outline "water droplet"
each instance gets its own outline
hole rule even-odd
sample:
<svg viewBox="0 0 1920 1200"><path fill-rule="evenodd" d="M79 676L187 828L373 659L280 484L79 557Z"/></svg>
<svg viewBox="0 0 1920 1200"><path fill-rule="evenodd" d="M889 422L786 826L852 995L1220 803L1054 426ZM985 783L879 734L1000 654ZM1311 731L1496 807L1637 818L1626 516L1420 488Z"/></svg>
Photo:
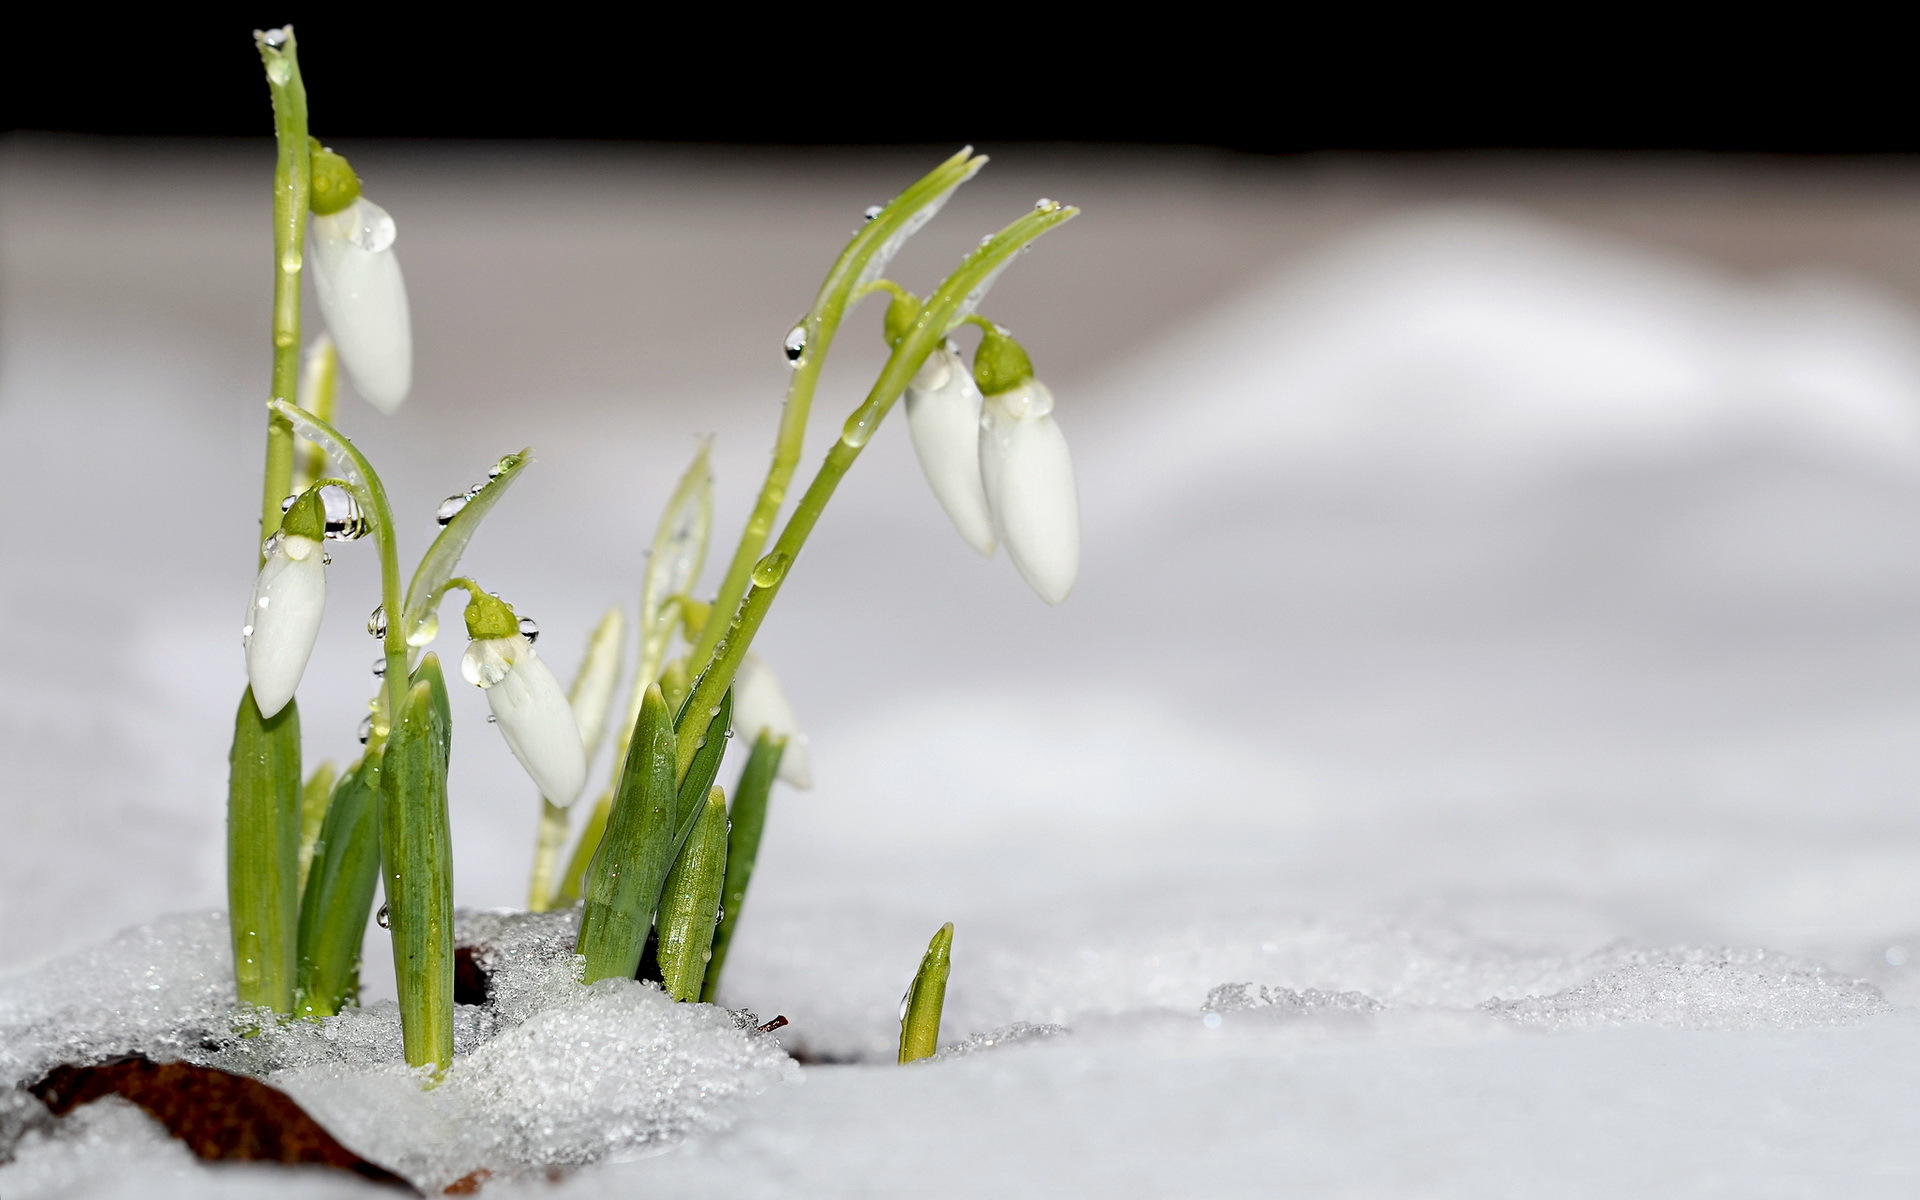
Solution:
<svg viewBox="0 0 1920 1200"><path fill-rule="evenodd" d="M282 500L280 507L280 511L284 514L288 512L299 497L300 493L296 492L290 494Z"/></svg>
<svg viewBox="0 0 1920 1200"><path fill-rule="evenodd" d="M1909 953L1905 946L1895 945L1887 948L1884 955L1886 961L1890 966L1899 967L1904 966L1909 958Z"/></svg>
<svg viewBox="0 0 1920 1200"><path fill-rule="evenodd" d="M518 622L518 632L530 642L536 642L540 634L539 625L530 617L521 617Z"/></svg>
<svg viewBox="0 0 1920 1200"><path fill-rule="evenodd" d="M1051 199L1044 197L1036 201L1034 207L1036 211L1050 213L1058 210L1061 206L1056 202Z"/></svg>
<svg viewBox="0 0 1920 1200"><path fill-rule="evenodd" d="M284 85L291 79L291 64L283 57L276 57L267 64L266 70L271 83L278 85Z"/></svg>
<svg viewBox="0 0 1920 1200"><path fill-rule="evenodd" d="M329 486L321 490L325 521L324 535L328 540L343 541L357 540L370 532L371 524L352 493L346 489L335 486Z"/></svg>
<svg viewBox="0 0 1920 1200"><path fill-rule="evenodd" d="M380 638L386 635L388 628L387 615L383 605L376 607L369 616L366 626L368 632L372 637Z"/></svg>
<svg viewBox="0 0 1920 1200"><path fill-rule="evenodd" d="M490 724L498 724L498 717L490 712L486 718L486 722Z"/></svg>
<svg viewBox="0 0 1920 1200"><path fill-rule="evenodd" d="M1209 1012L1204 1015L1203 1020L1203 1025L1209 1029L1216 1029L1220 1027L1222 1023L1222 1015L1216 1012Z"/></svg>
<svg viewBox="0 0 1920 1200"><path fill-rule="evenodd" d="M390 908L388 904L383 903L378 911L376 918L376 922L382 929L391 929L391 921Z"/></svg>
<svg viewBox="0 0 1920 1200"><path fill-rule="evenodd" d="M267 609L270 605L271 597L267 596L259 596L256 601L258 609Z"/></svg>
<svg viewBox="0 0 1920 1200"><path fill-rule="evenodd" d="M406 640L408 645L416 647L423 646L434 640L439 630L439 617L437 612L429 612L416 627L407 634Z"/></svg>
<svg viewBox="0 0 1920 1200"><path fill-rule="evenodd" d="M443 526L451 522L468 504L470 497L465 494L456 494L447 497L436 509L435 516L437 523Z"/></svg>
<svg viewBox="0 0 1920 1200"><path fill-rule="evenodd" d="M879 205L870 205L864 211L863 216L865 221L873 221L883 210L883 206Z"/></svg>
<svg viewBox="0 0 1920 1200"><path fill-rule="evenodd" d="M278 28L265 31L261 36L263 43L270 47L277 48L283 46L286 42L288 34L286 28Z"/></svg>
<svg viewBox="0 0 1920 1200"><path fill-rule="evenodd" d="M899 1007L899 1018L903 1023L907 1017L913 992L911 985L903 995Z"/></svg>
<svg viewBox="0 0 1920 1200"><path fill-rule="evenodd" d="M808 340L808 330L804 323L794 326L783 341L783 350L790 365L797 366L804 354Z"/></svg>
<svg viewBox="0 0 1920 1200"><path fill-rule="evenodd" d="M296 273L301 269L303 258L298 248L289 248L282 256L280 262L282 271L291 274Z"/></svg>
<svg viewBox="0 0 1920 1200"><path fill-rule="evenodd" d="M369 252L377 253L390 249L396 238L397 230L393 219L385 210L362 197L351 211L358 219L349 237L360 248Z"/></svg>
<svg viewBox="0 0 1920 1200"><path fill-rule="evenodd" d="M498 460L488 473L489 480L497 479L513 466L516 461L516 456L509 455Z"/></svg>
<svg viewBox="0 0 1920 1200"><path fill-rule="evenodd" d="M373 729L373 719L371 714L363 719L358 728L357 736L360 744L365 745L370 741Z"/></svg>
<svg viewBox="0 0 1920 1200"><path fill-rule="evenodd" d="M243 647L249 642L255 627L251 624L247 624L242 627Z"/></svg>
<svg viewBox="0 0 1920 1200"><path fill-rule="evenodd" d="M383 678L387 670L387 661L384 655L374 659L372 666L372 673L375 678Z"/></svg>
<svg viewBox="0 0 1920 1200"><path fill-rule="evenodd" d="M323 566L330 566L333 562L330 552L323 551L322 556L322 562Z"/></svg>
<svg viewBox="0 0 1920 1200"><path fill-rule="evenodd" d="M870 439L878 423L878 414L864 405L848 418L842 430L841 441L854 449L862 448Z"/></svg>
<svg viewBox="0 0 1920 1200"><path fill-rule="evenodd" d="M262 543L262 557L271 557L278 548L280 541L280 534L277 532L269 537Z"/></svg>
<svg viewBox="0 0 1920 1200"><path fill-rule="evenodd" d="M776 550L761 558L754 566L751 577L754 584L760 587L773 587L781 581L791 565L792 559L790 555L783 551Z"/></svg>

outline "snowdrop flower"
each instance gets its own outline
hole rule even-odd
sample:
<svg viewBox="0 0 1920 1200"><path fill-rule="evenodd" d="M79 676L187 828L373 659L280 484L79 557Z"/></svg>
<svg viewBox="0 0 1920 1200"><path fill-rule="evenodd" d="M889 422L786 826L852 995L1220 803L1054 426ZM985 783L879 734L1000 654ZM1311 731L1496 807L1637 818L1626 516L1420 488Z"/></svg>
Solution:
<svg viewBox="0 0 1920 1200"><path fill-rule="evenodd" d="M1034 378L1031 363L1022 347L1003 331L989 328L975 356L974 373L984 398L979 449L981 474L995 529L1022 577L1049 605L1064 602L1074 585L1079 565L1080 537L1077 492L1071 457L1064 436L1051 415L1054 400L1049 389Z"/></svg>
<svg viewBox="0 0 1920 1200"><path fill-rule="evenodd" d="M249 680L255 703L263 717L273 717L293 698L319 633L325 598L324 510L317 488L301 494L286 514L256 579L243 636Z"/></svg>
<svg viewBox="0 0 1920 1200"><path fill-rule="evenodd" d="M809 738L799 727L795 714L776 677L761 659L749 652L736 673L733 689L733 725L736 732L750 743L764 731L774 738L785 738L787 743L778 768L778 777L795 788L810 789L812 784Z"/></svg>
<svg viewBox="0 0 1920 1200"><path fill-rule="evenodd" d="M510 605L470 587L465 617L471 642L460 663L464 679L484 690L498 728L510 749L547 800L561 807L570 806L585 787L587 764L581 732L565 692L547 665L536 655Z"/></svg>
<svg viewBox="0 0 1920 1200"><path fill-rule="evenodd" d="M402 273L392 248L396 235L395 223L383 209L360 195L359 182L342 157L317 146L312 155L313 187L311 194L314 280L323 316L357 392L384 413L392 414L405 399L411 386L412 357L409 308Z"/></svg>
<svg viewBox="0 0 1920 1200"><path fill-rule="evenodd" d="M905 393L908 429L921 466L934 494L962 537L981 554L990 556L995 550L995 533L981 471L980 439L982 395L951 341L931 353Z"/></svg>

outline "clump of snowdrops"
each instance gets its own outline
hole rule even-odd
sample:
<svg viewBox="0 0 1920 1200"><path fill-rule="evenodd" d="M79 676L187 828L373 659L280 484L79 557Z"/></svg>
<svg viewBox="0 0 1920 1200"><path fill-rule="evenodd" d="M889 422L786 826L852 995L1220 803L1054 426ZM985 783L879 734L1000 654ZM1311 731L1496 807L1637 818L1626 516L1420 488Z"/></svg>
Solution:
<svg viewBox="0 0 1920 1200"><path fill-rule="evenodd" d="M457 676L485 692L496 728L534 784L542 811L528 902L536 910L582 904L577 947L583 982L635 975L651 937L663 985L679 1001L712 1001L746 895L774 782L810 785L808 744L774 675L750 647L838 484L902 396L914 448L934 493L964 539L986 556L1003 544L1019 573L1048 604L1067 598L1079 564L1078 512L1072 466L1049 393L1020 343L976 311L1001 269L1077 210L1045 200L981 243L922 298L884 275L895 253L986 161L964 149L865 218L783 344L791 375L770 467L717 588L698 590L712 529L712 478L704 446L678 482L654 535L636 622L616 606L597 625L569 689L535 651L538 626L470 576L455 573L480 524L532 460L528 450L502 456L479 482L446 499L435 515L440 531L408 577L401 572L394 512L378 473L338 425L337 377L384 414L404 403L412 383L411 334L394 219L367 196L349 162L311 137L292 28L256 33L275 113L273 358L257 575L243 635L249 683L236 713L229 801L229 893L238 999L290 1019L326 1017L358 1002L360 953L377 889L393 949L407 1062L435 1078L452 1060L454 961L448 766L453 737L446 675L432 646L448 593L463 592L466 644ZM297 693L327 602L328 543L366 540L379 554L382 589L366 626L380 647L360 758L338 773L328 764L303 774ZM866 296L883 296L887 361L781 524L820 372L845 317ZM935 1052L952 926L935 935L902 1010L901 1061ZM301 275L311 267L325 329L302 357ZM715 780L729 736L752 746L730 801ZM590 765L611 731L612 781L586 806ZM968 325L980 331L971 365L952 338Z"/></svg>

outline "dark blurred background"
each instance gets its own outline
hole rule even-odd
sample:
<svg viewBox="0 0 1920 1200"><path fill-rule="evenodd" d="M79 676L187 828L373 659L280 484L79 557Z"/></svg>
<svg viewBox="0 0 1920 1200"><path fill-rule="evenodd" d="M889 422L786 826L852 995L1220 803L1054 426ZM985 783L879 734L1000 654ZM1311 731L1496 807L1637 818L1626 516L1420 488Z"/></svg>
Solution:
<svg viewBox="0 0 1920 1200"><path fill-rule="evenodd" d="M1184 5L1151 16L1074 6L947 9L931 17L878 7L586 12L561 8L502 17L404 17L359 5L178 5L106 20L77 5L66 15L10 16L0 42L0 97L7 129L118 135L257 136L267 129L266 101L247 31L292 21L302 37L304 70L320 96L312 126L323 137L564 138L786 144L1064 141L1215 146L1255 153L1531 148L1838 154L1909 152L1917 147L1903 38L1880 18L1828 7L1787 21L1570 8L1551 16L1346 8L1235 10Z"/></svg>

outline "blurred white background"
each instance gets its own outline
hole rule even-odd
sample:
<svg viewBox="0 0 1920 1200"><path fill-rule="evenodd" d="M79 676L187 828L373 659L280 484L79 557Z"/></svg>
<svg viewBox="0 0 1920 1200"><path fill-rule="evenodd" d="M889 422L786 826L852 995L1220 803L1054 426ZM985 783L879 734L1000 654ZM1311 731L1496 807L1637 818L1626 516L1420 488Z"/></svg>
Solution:
<svg viewBox="0 0 1920 1200"><path fill-rule="evenodd" d="M1003 277L985 310L1022 337L1054 392L1081 471L1087 560L1074 598L1049 611L1001 560L980 561L945 524L897 427L877 436L795 570L761 642L815 739L817 791L781 794L733 968L738 999L788 1011L810 971L873 971L879 1014L935 924L958 919L963 949L1169 938L1208 918L1426 921L1572 953L1617 938L1747 943L1816 955L1902 994L1906 939L1920 947L1920 403L1920 176L1907 167L1617 158L1243 159L1206 153L1024 149L1001 155L898 260L894 276L923 290L959 252L1045 194L1086 210ZM244 676L238 631L250 574L268 347L268 147L13 138L0 151L0 618L0 966L19 967L166 911L221 903L226 738ZM546 630L539 647L564 677L603 607L633 603L656 511L700 435L715 434L721 528L731 534L762 471L786 374L779 343L860 214L930 166L937 153L339 145L395 219L416 318L417 389L393 420L345 396L342 423L373 456L403 511L403 556L425 547L435 503L526 443L538 460L478 539L466 565ZM453 779L457 899L474 907L521 903L536 808L530 786L462 688ZM361 627L376 597L371 547L337 548L327 629L300 697L310 760L351 755L375 648ZM849 323L819 406L819 429L835 428L879 358L878 308ZM984 1028L1047 1005L968 993L960 972L954 1001Z"/></svg>

